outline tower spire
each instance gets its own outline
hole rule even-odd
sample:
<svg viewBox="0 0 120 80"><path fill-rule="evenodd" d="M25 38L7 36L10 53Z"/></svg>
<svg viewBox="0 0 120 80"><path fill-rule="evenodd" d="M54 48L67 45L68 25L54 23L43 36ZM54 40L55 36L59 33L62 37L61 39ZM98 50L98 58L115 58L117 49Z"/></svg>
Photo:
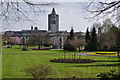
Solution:
<svg viewBox="0 0 120 80"><path fill-rule="evenodd" d="M53 7L52 14L56 14L55 9Z"/></svg>

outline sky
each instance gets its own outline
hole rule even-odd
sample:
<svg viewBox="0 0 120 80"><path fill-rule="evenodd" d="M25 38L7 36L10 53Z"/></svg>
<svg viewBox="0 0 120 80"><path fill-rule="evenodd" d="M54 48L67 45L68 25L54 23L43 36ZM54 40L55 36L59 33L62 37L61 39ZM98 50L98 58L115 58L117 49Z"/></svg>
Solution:
<svg viewBox="0 0 120 80"><path fill-rule="evenodd" d="M13 31L18 30L16 31L23 30L30 30L30 28L31 26L36 27L38 27L38 29L43 30L48 30L48 13L49 15L52 11L53 6L54 7L56 12L59 16L59 30L62 31L68 31L68 33L71 29L72 26L75 32L79 32L80 31L85 32L87 27L92 27L93 23L98 23L103 21L101 20L94 20L96 19L89 20L84 18L87 17L89 18L92 14L89 13L84 10L83 6L83 2L60 2L59 5L51 6L42 7L45 11L45 12L40 14L39 16L31 15L30 16L30 17L36 19L33 21L26 21L22 20L18 22L11 22L10 25L4 24L4 21L3 24L0 24L3 26L3 30L1 31L5 31L9 30Z"/></svg>

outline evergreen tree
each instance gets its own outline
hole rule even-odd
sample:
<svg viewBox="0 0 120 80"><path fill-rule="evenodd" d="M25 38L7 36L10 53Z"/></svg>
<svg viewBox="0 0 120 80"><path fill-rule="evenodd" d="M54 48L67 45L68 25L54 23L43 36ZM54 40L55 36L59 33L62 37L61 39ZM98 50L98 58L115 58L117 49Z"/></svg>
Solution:
<svg viewBox="0 0 120 80"><path fill-rule="evenodd" d="M70 33L70 34L67 38L64 44L64 50L73 51L77 50L76 49L70 42L72 40L74 40L74 31L72 26Z"/></svg>
<svg viewBox="0 0 120 80"><path fill-rule="evenodd" d="M70 34L67 39L74 40L74 31L72 26L71 29Z"/></svg>
<svg viewBox="0 0 120 80"><path fill-rule="evenodd" d="M86 32L85 41L86 43L85 50L90 50L90 38L89 29L87 28Z"/></svg>
<svg viewBox="0 0 120 80"><path fill-rule="evenodd" d="M94 51L97 50L98 44L96 31L95 27L94 26L91 33L90 46L90 50Z"/></svg>

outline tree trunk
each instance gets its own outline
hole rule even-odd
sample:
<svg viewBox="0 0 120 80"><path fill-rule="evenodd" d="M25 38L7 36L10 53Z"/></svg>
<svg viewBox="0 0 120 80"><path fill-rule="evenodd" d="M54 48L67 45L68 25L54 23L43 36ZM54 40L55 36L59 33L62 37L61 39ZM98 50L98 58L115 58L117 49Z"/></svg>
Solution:
<svg viewBox="0 0 120 80"><path fill-rule="evenodd" d="M81 46L79 46L79 52L81 52Z"/></svg>
<svg viewBox="0 0 120 80"><path fill-rule="evenodd" d="M38 45L38 49L40 49L40 45Z"/></svg>
<svg viewBox="0 0 120 80"><path fill-rule="evenodd" d="M14 45L11 45L11 49L12 47Z"/></svg>

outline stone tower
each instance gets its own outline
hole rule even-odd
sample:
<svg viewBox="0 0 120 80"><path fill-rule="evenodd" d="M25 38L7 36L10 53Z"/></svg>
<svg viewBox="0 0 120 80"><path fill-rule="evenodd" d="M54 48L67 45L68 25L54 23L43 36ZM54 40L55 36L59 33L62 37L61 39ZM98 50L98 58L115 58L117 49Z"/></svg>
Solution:
<svg viewBox="0 0 120 80"><path fill-rule="evenodd" d="M53 32L58 32L59 30L59 15L57 14L56 13L54 8L53 7L52 13L48 15L48 31Z"/></svg>

